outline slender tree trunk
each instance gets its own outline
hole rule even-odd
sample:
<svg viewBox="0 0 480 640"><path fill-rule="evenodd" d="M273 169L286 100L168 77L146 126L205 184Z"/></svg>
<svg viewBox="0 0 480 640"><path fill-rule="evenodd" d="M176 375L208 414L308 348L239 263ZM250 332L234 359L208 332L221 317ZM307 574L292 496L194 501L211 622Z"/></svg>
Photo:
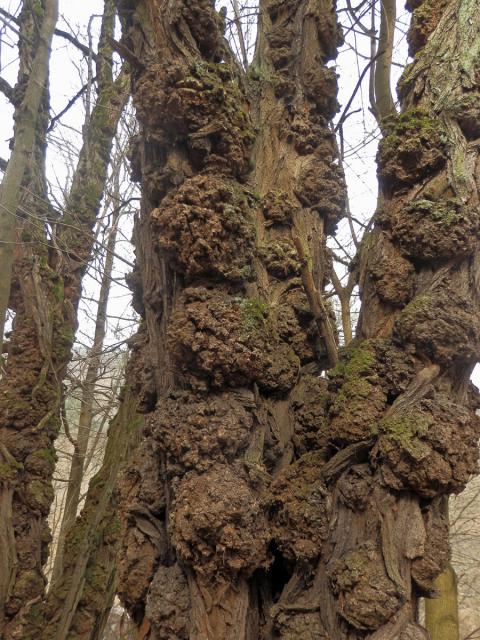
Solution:
<svg viewBox="0 0 480 640"><path fill-rule="evenodd" d="M85 467L85 463L90 437L94 415L95 397L95 390L99 374L106 330L107 316L107 309L110 291L116 239L120 214L118 207L112 218L112 225L109 231L98 302L93 343L86 358L88 363L85 378L82 384L82 389L77 433L67 487L63 514L56 548L51 580L51 586L60 580L63 570L63 561L65 540L76 519Z"/></svg>
<svg viewBox="0 0 480 640"><path fill-rule="evenodd" d="M14 144L0 190L0 271L1 275L0 282L0 354L3 354L3 339L6 315L9 305L14 250L17 209L21 199L21 188L25 181L26 172L34 170L36 140L42 111L41 107L48 81L48 73L52 39L58 16L58 0L43 0L36 5L41 10L36 14L40 23L38 36L33 29L27 34L22 30L21 37L27 37L35 43L32 49L27 55L33 58L26 81L26 86L22 87L24 93L19 105L15 110L15 121ZM24 2L23 12L33 11L28 2ZM9 570L2 572L5 577L9 574ZM25 52L29 45L25 44L22 48ZM0 594L0 609L2 606L2 594Z"/></svg>
<svg viewBox="0 0 480 640"><path fill-rule="evenodd" d="M374 64L374 90L375 100L372 106L376 117L383 129L384 126L384 118L395 115L396 111L391 89L391 68L396 22L396 0L381 0L380 5L381 20L378 47L377 59Z"/></svg>
<svg viewBox="0 0 480 640"><path fill-rule="evenodd" d="M66 213L57 223L57 233L50 239L46 232L46 216L50 211L45 189L40 193L34 181L26 190L25 215L18 230L18 254L15 259L13 284L9 304L16 313L7 357L6 372L0 383L0 414L2 498L0 502L0 557L3 564L0 588L0 633L6 638L23 636L31 623L35 626L35 606L44 594L45 582L42 570L50 539L47 518L53 498L51 481L55 463L54 441L59 431L62 385L76 329L76 315L82 279L91 256L94 242L92 231L103 194L112 141L121 111L128 95L125 73L112 81L111 50L106 42L113 32L115 12L113 0L106 0L97 71L99 92L87 130L87 134L66 206ZM38 184L44 185L42 140L39 140L35 166L31 169ZM46 128L44 110L42 124Z"/></svg>
<svg viewBox="0 0 480 640"><path fill-rule="evenodd" d="M413 30L424 27L422 45L401 83L402 113L389 122L379 151L380 205L374 230L365 241L361 258L362 311L355 339L327 380L319 374L331 361L323 340L318 361L311 355L309 334L312 317L304 290L321 309L323 240L343 211L344 193L329 121L335 110L336 78L325 63L335 55L338 38L333 3L296 0L261 2L256 56L249 77L241 82L219 30L219 17L208 0L119 2L124 20L124 46L137 66L132 90L141 128L133 160L134 175L142 182L143 202L135 237L139 272L132 275L135 305L145 318L137 345L144 362L137 377L141 409L150 415L143 439L122 489L122 552L120 558L120 595L140 629L140 637L199 640L318 639L420 640L428 636L416 621L417 597L432 592L434 580L448 562L448 524L441 508L445 495L461 490L477 466L478 400L468 380L480 352L477 239L478 223L478 62L480 15L473 0L450 0L438 16L429 0L414 15ZM327 313L316 319L326 339Z"/></svg>
<svg viewBox="0 0 480 640"><path fill-rule="evenodd" d="M434 582L434 586L436 593L436 597L425 599L425 625L430 635L431 640L459 640L458 594L456 574L450 563L447 568L438 576Z"/></svg>

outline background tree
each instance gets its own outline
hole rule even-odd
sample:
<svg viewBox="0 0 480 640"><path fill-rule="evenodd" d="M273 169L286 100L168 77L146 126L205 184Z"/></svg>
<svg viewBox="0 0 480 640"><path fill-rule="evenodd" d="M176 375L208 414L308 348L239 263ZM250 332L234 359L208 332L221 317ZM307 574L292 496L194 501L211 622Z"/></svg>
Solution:
<svg viewBox="0 0 480 640"><path fill-rule="evenodd" d="M24 4L20 22L20 69L18 83L15 91L2 82L2 87L14 104L16 111L15 116L16 126L12 153L7 166L0 193L0 236L2 240L0 247L0 271L2 275L0 286L0 354L3 354L3 335L10 294L15 238L15 217L21 198L21 186L32 181L27 176L28 171L32 176L37 170L33 164L38 160L38 146L44 137L45 120L41 121L48 109L48 74L51 43L58 15L58 0L47 0L36 5L36 12L33 4L28 2Z"/></svg>
<svg viewBox="0 0 480 640"><path fill-rule="evenodd" d="M2 412L1 424L2 482L0 554L4 565L0 595L2 605L0 630L6 637L21 634L34 605L42 595L46 584L41 568L45 561L49 537L46 519L53 499L51 482L55 459L53 443L59 430L63 382L77 324L77 311L83 277L91 255L94 239L92 234L103 193L113 137L128 91L125 72L113 78L112 55L108 40L113 34L115 11L113 3L107 0L96 63L97 69L98 97L85 129L85 138L64 210L59 219L47 198L44 169L45 135L48 122L48 105L44 102L39 118L42 125L41 136L37 131L37 145L29 179L23 183L22 211L17 212L17 240L13 282L9 304L15 315L8 347L5 371L0 383ZM35 27L36 14L27 2L23 14Z"/></svg>

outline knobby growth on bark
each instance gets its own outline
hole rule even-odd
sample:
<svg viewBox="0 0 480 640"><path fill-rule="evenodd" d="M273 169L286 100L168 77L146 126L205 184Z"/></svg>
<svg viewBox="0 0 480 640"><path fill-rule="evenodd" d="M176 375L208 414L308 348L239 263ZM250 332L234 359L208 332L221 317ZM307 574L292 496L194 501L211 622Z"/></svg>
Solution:
<svg viewBox="0 0 480 640"><path fill-rule="evenodd" d="M318 375L329 359L302 284L301 272L307 268L315 290L322 292L327 266L322 249L326 233L332 233L344 207L343 175L335 162L335 139L328 123L336 110L336 75L325 63L334 57L339 36L331 3L262 3L259 46L247 78L242 75L224 40L222 20L210 1L119 3L125 23L122 45L137 64L132 93L142 129L132 151L133 176L143 187L142 209L136 231L138 270L131 277L136 308L144 318L138 344L144 358L138 373L138 390L147 419L144 439L123 483L123 543L120 594L138 625L152 637L187 638L246 638L282 624L270 612L279 591L277 571L283 572L283 558L316 557L322 516L303 520L300 509L315 497L302 495L301 480L291 506L285 491L288 476L302 473L292 461L313 449L305 469L312 471L326 439L319 428L325 417L326 381ZM332 319L325 313L320 322L333 335ZM292 517L303 535L283 525ZM294 239L301 244L306 266L299 259Z"/></svg>
<svg viewBox="0 0 480 640"><path fill-rule="evenodd" d="M416 56L400 81L401 114L386 121L378 156L380 188L380 201L375 228L364 244L361 262L362 311L356 338L340 366L330 374L335 394L330 412L329 438L341 451L325 465L329 468L337 457L341 463L329 492L335 519L324 543L320 565L315 574L323 603L320 614L327 637L418 638L428 637L415 621L418 596L432 594L435 577L445 568L448 560L448 524L442 505L447 494L460 491L476 468L478 432L478 397L468 380L479 354L477 233L478 227L478 149L472 141L479 136L470 123L478 98L480 22L473 2L457 0L443 4L443 12L432 2L415 3L410 32L411 53ZM335 609L336 617L330 618L321 612Z"/></svg>
<svg viewBox="0 0 480 640"><path fill-rule="evenodd" d="M319 374L333 362L327 349L329 312L315 319L304 286L313 281L309 297L320 296L329 267L322 245L344 211L345 195L330 121L336 110L336 76L325 64L335 56L339 35L331 1L269 0L261 3L257 51L247 77L242 76L224 41L222 19L209 0L122 1L118 4L125 25L121 48L135 67L132 90L141 130L132 147L132 177L143 185L142 208L136 229L137 269L130 277L135 307L144 319L136 343L138 368L136 391L147 419L142 442L122 484L122 551L120 561L120 595L145 639L327 639L418 640L429 637L417 621L417 598L433 593L435 579L448 563L448 523L443 510L447 494L460 491L476 468L479 402L468 378L480 354L477 239L479 219L478 178L480 14L471 0L416 1L409 36L414 62L406 69L400 87L401 113L382 120L384 135L378 154L380 195L375 227L363 243L360 260L361 314L356 336L326 379Z"/></svg>

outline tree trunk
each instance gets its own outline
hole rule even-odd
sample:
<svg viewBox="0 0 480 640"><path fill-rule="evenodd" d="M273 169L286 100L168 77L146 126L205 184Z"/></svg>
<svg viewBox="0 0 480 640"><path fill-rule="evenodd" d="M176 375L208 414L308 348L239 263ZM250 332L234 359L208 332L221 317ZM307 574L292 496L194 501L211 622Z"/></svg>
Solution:
<svg viewBox="0 0 480 640"><path fill-rule="evenodd" d="M425 600L425 625L430 635L431 640L459 640L458 594L456 574L450 563L447 568L438 576L434 582L434 587L436 592L436 596Z"/></svg>
<svg viewBox="0 0 480 640"><path fill-rule="evenodd" d="M121 209L117 208L112 217L112 225L108 234L105 259L98 301L93 344L87 355L87 369L81 392L80 411L77 430L77 437L75 443L66 492L65 503L56 548L51 580L51 586L62 578L65 539L75 522L79 505L82 482L84 478L85 463L94 416L95 390L99 374L106 330L108 301L110 291L116 239L120 214Z"/></svg>
<svg viewBox="0 0 480 640"><path fill-rule="evenodd" d="M102 466L90 482L84 508L66 537L63 571L51 588L46 602L35 606L37 621L36 629L31 625L30 631L36 630L32 637L44 640L101 640L115 594L116 586L116 558L119 546L118 496L115 489L119 473L137 443L142 419L137 413L137 401L128 383L123 390L119 409L109 428L106 450Z"/></svg>
<svg viewBox="0 0 480 640"><path fill-rule="evenodd" d="M380 203L374 231L366 238L361 257L362 310L356 337L327 379L318 374L331 362L323 339L316 359L311 346L313 318L305 293L322 309L323 243L344 210L344 191L329 120L335 111L336 77L326 64L335 55L338 36L331 2L269 0L261 3L256 56L248 78L241 78L222 38L220 18L209 1L121 1L125 46L136 67L132 91L141 129L133 159L133 174L142 183L143 201L135 238L139 272L132 275L135 305L144 318L139 345L144 364L137 377L141 408L149 416L143 439L122 489L123 546L120 561L120 595L140 629L140 637L199 640L316 639L420 640L428 636L416 621L417 598L433 590L433 581L448 562L448 524L442 512L443 496L461 490L477 466L478 400L468 380L480 352L477 239L478 224L478 60L480 17L473 0L448 0L438 16L433 1L417 2L411 38L423 41L401 84L402 114L389 120L379 153ZM324 339L328 337L328 313L316 318Z"/></svg>
<svg viewBox="0 0 480 640"><path fill-rule="evenodd" d="M47 217L52 213L45 193L36 185L44 186L43 158L44 140L38 139L36 159L23 206L27 213L17 232L18 245L9 305L16 313L8 349L6 371L0 382L0 436L2 498L0 502L0 559L5 564L0 585L0 637L19 637L30 624L33 607L44 594L45 582L42 570L50 539L47 518L53 498L51 481L55 463L54 441L58 433L62 386L76 329L76 315L82 280L92 253L94 241L92 232L103 194L112 141L121 111L128 95L125 73L113 82L108 39L113 32L115 12L113 0L106 0L97 71L99 93L87 130L87 135L62 218L57 221L56 233L49 239L46 229ZM46 128L46 110L41 124Z"/></svg>
<svg viewBox="0 0 480 640"><path fill-rule="evenodd" d="M378 58L374 63L374 91L375 99L372 107L375 115L381 127L383 128L385 118L395 115L396 111L391 90L391 68L396 20L396 0L382 0L380 8L381 16L380 33L378 45Z"/></svg>
<svg viewBox="0 0 480 640"><path fill-rule="evenodd" d="M23 96L15 112L15 122L14 145L0 190L0 258L0 350L2 355L5 321L9 303L14 250L17 209L20 203L22 190L27 172L35 172L33 165L36 159L35 149L38 142L38 132L42 138L42 118L45 114L42 105L47 87L51 44L58 15L58 0L43 0L38 3L37 19L41 20L40 28L37 24L27 32L25 26L27 21L31 22L26 15L34 10L24 1L23 14L21 21L21 38L28 38L28 42L20 45L25 55L20 64L20 77ZM9 575L9 570L0 572L5 576ZM0 610L3 603L2 594L0 594Z"/></svg>
<svg viewBox="0 0 480 640"><path fill-rule="evenodd" d="M45 162L46 131L49 110L48 69L51 39L56 21L56 2L41 3L42 33L38 31L36 18L29 3L24 2L19 20L19 69L16 91L23 94L16 112L17 121L14 146L1 189L1 237L5 242L0 249L2 268L0 303L0 325L2 340L7 307L13 308L19 317L26 312L26 305L33 305L36 298L35 290L28 291L30 297L22 301L14 290L10 296L13 253L17 228L26 224L30 207L37 213L40 220L45 219L48 209L43 202L46 195ZM10 350L17 337L16 356L25 372L21 377L12 376L10 365L13 358L8 358L6 371L2 368L0 381L2 409L0 428L0 481L1 485L0 516L0 637L15 596L13 586L20 563L26 571L26 583L31 582L37 589L43 586L43 577L30 569L39 561L39 553L33 553L31 559L22 555L15 542L15 511L13 507L17 477L22 473L24 460L17 457L15 449L9 445L4 422L11 414L29 411L19 399L27 387L27 395L35 400L35 410L30 416L33 424L42 419L42 403L36 401L37 381L43 373L41 349L31 352L24 337L37 332L34 316L30 314L29 321L10 343ZM35 536L48 540L48 533L36 525ZM49 466L51 461L40 448L40 461ZM38 265L35 265L35 273L31 274L31 280L38 283ZM18 594L13 607L18 607L22 594ZM7 389L11 383L12 393Z"/></svg>
<svg viewBox="0 0 480 640"><path fill-rule="evenodd" d="M282 589L277 580L284 571L282 553L293 563L297 554L308 561L317 556L320 522L307 518L299 541L282 532L282 519L296 518L296 506L283 506L285 478L301 473L293 461L308 451L305 471L311 474L323 455L325 436L318 428L325 419L326 381L318 375L327 362L336 358L335 333L321 293L325 279L323 247L326 232L332 232L344 206L343 176L335 163L335 140L328 123L336 110L336 75L324 65L335 55L338 36L332 5L264 3L259 44L248 87L223 38L221 20L210 2L161 2L120 3L126 25L123 44L138 61L133 85L135 106L142 127L133 158L133 175L142 181L143 203L135 235L139 273L133 275L135 308L143 314L143 369L137 379L143 411L150 414L149 425L122 489L123 546L120 570L120 593L144 638L228 638L240 640L274 634L271 608ZM275 522L268 525L268 509L276 512ZM271 525L280 534L273 540Z"/></svg>
<svg viewBox="0 0 480 640"><path fill-rule="evenodd" d="M472 0L452 0L441 5L431 2L415 3L410 38L415 61L406 69L400 84L402 114L387 121L378 154L380 198L375 227L363 246L360 279L362 310L356 337L339 367L330 372L332 396L328 440L339 449L321 471L328 480L331 519L311 591L310 602L320 595L320 616L326 636L337 640L368 637L377 640L428 638L416 621L417 597L433 592L435 577L446 568L449 557L448 524L443 507L447 494L460 491L477 468L478 396L468 380L480 353L477 232L479 225L478 148L470 142L478 137L478 59L470 54L480 46L480 14Z"/></svg>

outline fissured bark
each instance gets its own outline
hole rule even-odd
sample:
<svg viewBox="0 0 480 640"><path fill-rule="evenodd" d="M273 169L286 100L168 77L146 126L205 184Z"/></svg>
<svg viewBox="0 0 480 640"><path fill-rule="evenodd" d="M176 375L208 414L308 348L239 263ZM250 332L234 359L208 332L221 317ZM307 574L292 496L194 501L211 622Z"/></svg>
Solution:
<svg viewBox="0 0 480 640"><path fill-rule="evenodd" d="M476 241L469 236L478 223L477 148L473 143L479 60L468 52L478 50L480 19L473 0L450 0L440 19L424 30L425 39L402 80L402 114L383 124L386 134L379 151L380 204L373 232L365 240L361 258L362 311L356 339L327 379L318 375L327 365L325 350L317 338L299 276L301 268L291 238L296 235L311 257L316 286L322 287L326 269L322 249L325 234L332 233L344 207L344 189L329 121L336 110L336 77L326 63L334 57L339 38L332 2L272 0L261 3L257 52L247 79L241 79L224 41L221 18L210 1L171 2L120 2L124 23L124 44L136 69L133 92L141 129L132 146L132 172L143 188L142 211L136 228L137 270L131 277L135 306L145 318L136 347L142 355L137 391L148 420L143 441L122 483L123 550L120 559L120 595L146 639L239 639L420 640L428 637L416 620L417 597L431 592L435 578L448 561L448 529L443 506L445 495L460 491L476 468L478 427L477 396L468 379L479 353Z"/></svg>
<svg viewBox="0 0 480 640"><path fill-rule="evenodd" d="M327 382L318 376L328 360L299 276L302 268L292 237L297 235L309 256L315 286L321 291L326 277L323 242L344 211L344 178L336 162L335 141L329 123L336 110L336 74L325 65L335 54L339 33L331 3L270 2L262 4L260 46L247 78L241 74L224 38L222 19L210 0L172 3L147 1L119 3L124 22L123 44L137 61L132 90L141 130L132 143L132 176L143 185L142 209L135 231L138 270L130 276L135 307L145 319L135 347L143 356L137 391L147 418L144 439L122 483L123 550L120 559L120 596L147 638L243 638L274 637L271 607L281 592L288 563L318 557L328 510L319 517L315 510L326 489L314 477L326 444ZM314 457L297 465L294 460L313 449ZM295 540L295 526L303 530L303 539Z"/></svg>

